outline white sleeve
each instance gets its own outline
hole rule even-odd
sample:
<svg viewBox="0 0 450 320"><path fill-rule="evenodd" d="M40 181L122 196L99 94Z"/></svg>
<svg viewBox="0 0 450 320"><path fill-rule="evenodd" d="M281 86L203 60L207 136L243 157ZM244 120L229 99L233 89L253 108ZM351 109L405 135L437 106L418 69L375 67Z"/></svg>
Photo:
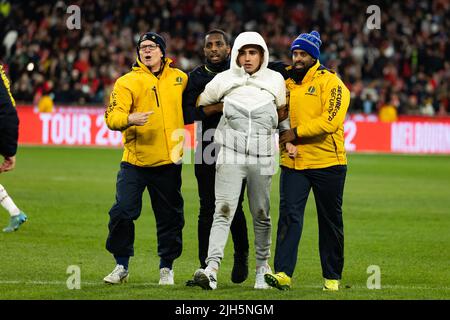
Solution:
<svg viewBox="0 0 450 320"><path fill-rule="evenodd" d="M220 74L216 76L205 86L204 90L201 94L198 100L198 106L203 105L201 106L205 106L217 103L222 99L223 95L221 83L221 79Z"/></svg>
<svg viewBox="0 0 450 320"><path fill-rule="evenodd" d="M279 128L280 132L283 132L290 129L291 128L290 125L290 120L289 115L285 120L281 121L278 125L278 130Z"/></svg>
<svg viewBox="0 0 450 320"><path fill-rule="evenodd" d="M277 76L276 79L276 83L278 88L277 92L276 99L277 108L280 108L286 105L286 87L284 79L281 74L277 73L276 72Z"/></svg>
<svg viewBox="0 0 450 320"><path fill-rule="evenodd" d="M277 108L280 108L286 105L287 101L286 100L286 87L285 82L283 77L278 73L279 78L278 83L278 92L276 99ZM282 132L290 129L290 120L289 115L285 120L281 121L278 125L280 132Z"/></svg>

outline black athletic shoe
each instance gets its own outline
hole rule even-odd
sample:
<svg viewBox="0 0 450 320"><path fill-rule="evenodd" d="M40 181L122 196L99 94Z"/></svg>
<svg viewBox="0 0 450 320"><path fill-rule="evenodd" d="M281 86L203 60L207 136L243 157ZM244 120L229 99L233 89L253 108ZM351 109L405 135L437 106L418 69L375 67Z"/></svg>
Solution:
<svg viewBox="0 0 450 320"><path fill-rule="evenodd" d="M241 283L245 281L247 279L248 275L248 253L247 255L241 256L234 256L234 263L231 275L231 279L233 283Z"/></svg>

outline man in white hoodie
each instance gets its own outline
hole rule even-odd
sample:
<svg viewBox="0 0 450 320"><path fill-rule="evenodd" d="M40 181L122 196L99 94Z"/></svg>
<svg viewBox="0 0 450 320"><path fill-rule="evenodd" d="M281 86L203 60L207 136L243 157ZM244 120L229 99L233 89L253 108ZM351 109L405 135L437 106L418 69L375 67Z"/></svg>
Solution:
<svg viewBox="0 0 450 320"><path fill-rule="evenodd" d="M239 197L243 179L247 180L247 194L255 232L256 268L255 289L269 289L264 280L264 274L271 271L269 265L271 238L270 199L271 182L275 167L275 144L274 135L279 123L277 110L283 108L286 103L286 91L283 77L278 73L267 68L269 56L267 45L261 35L255 32L242 32L235 40L231 55L230 69L218 74L205 88L198 101L199 106L207 106L223 101L223 115L216 131L215 142L221 146L217 161L215 192L216 200L214 220L211 228L206 269L198 269L194 275L194 281L205 290L217 289L217 274L222 258ZM280 130L289 129L289 119L280 123ZM294 153L295 146L289 144L286 148L292 148Z"/></svg>

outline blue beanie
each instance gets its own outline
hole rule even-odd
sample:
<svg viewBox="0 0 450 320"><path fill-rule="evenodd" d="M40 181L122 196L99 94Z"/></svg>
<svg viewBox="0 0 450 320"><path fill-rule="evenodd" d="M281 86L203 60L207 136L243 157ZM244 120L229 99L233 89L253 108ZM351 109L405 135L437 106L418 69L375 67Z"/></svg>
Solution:
<svg viewBox="0 0 450 320"><path fill-rule="evenodd" d="M139 49L141 42L146 41L144 40L149 40L157 44L158 44L163 55L163 57L165 57L165 53L166 45L164 38L160 35L156 33L152 32L148 32L140 36L137 45L138 58L139 56Z"/></svg>
<svg viewBox="0 0 450 320"><path fill-rule="evenodd" d="M316 31L315 30L310 33L303 33L298 36L293 42L291 46L291 52L294 50L298 49L306 51L309 54L315 59L319 59L320 53L320 47L322 43L320 39L320 34Z"/></svg>

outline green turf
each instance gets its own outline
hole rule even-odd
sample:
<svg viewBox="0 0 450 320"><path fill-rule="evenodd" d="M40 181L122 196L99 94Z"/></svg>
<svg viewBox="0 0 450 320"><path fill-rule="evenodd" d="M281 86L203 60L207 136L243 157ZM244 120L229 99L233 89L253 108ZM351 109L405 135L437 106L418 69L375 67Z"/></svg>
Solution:
<svg viewBox="0 0 450 320"><path fill-rule="evenodd" d="M0 175L0 181L16 202L29 216L29 221L13 234L0 233L0 299L242 299L450 299L450 252L450 156L349 155L349 167L344 198L345 245L345 264L342 284L347 287L336 293L321 292L322 279L318 252L317 221L312 195L307 206L298 262L293 280L293 288L289 293L276 290L258 291L253 289L254 274L251 270L249 280L239 285L231 283L232 251L231 239L228 243L219 276L219 288L214 292L183 286L198 266L196 229L198 206L198 199L192 164L183 167L183 193L185 200L184 250L182 256L174 264L176 286L172 287L158 287L158 258L156 252L155 222L147 194L144 195L143 213L136 224L135 256L130 263L130 283L120 286L109 286L102 283L102 278L112 270L114 262L104 245L107 234L108 212L114 200L116 174L121 156L121 149L108 149L21 147L17 159L16 171ZM81 290L69 290L66 285L67 269L71 265L78 265L81 271ZM369 290L366 286L369 265L378 265L381 270L381 290ZM279 195L277 174L273 180L272 193L273 245L274 250ZM5 210L1 209L0 226L6 225L9 218ZM250 260L250 269L254 269L254 259ZM253 231L249 235L253 242Z"/></svg>

